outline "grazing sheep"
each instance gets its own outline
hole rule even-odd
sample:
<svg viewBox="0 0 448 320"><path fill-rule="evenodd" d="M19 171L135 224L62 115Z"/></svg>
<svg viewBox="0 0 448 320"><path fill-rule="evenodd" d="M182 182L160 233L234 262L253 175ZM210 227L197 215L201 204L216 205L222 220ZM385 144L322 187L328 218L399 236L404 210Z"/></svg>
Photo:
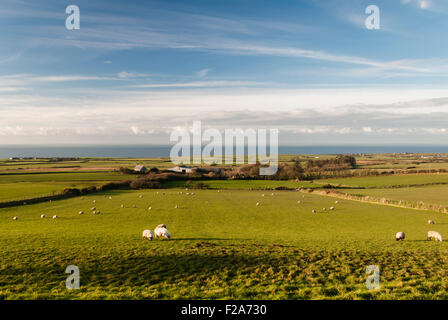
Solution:
<svg viewBox="0 0 448 320"><path fill-rule="evenodd" d="M134 204L133 207L134 208L138 207Z"/></svg>
<svg viewBox="0 0 448 320"><path fill-rule="evenodd" d="M81 215L85 213L83 211L79 211L79 215Z"/></svg>
<svg viewBox="0 0 448 320"><path fill-rule="evenodd" d="M193 193L192 191L191 195L195 195L194 191Z"/></svg>
<svg viewBox="0 0 448 320"><path fill-rule="evenodd" d="M151 211L152 209L152 207L149 207L148 210Z"/></svg>
<svg viewBox="0 0 448 320"><path fill-rule="evenodd" d="M59 217L56 215L55 215L51 218L56 219Z"/></svg>
<svg viewBox="0 0 448 320"><path fill-rule="evenodd" d="M91 210L94 211L96 210L96 207L92 207Z"/></svg>
<svg viewBox="0 0 448 320"><path fill-rule="evenodd" d="M406 239L405 238L405 233L403 232L398 232L397 234L396 232L395 238L397 241L402 240Z"/></svg>
<svg viewBox="0 0 448 320"><path fill-rule="evenodd" d="M323 208L323 211L326 211L326 208Z"/></svg>
<svg viewBox="0 0 448 320"><path fill-rule="evenodd" d="M178 207L178 205L175 205L174 208L177 209Z"/></svg>
<svg viewBox="0 0 448 320"><path fill-rule="evenodd" d="M261 204L258 202L257 201L256 206L259 206Z"/></svg>
<svg viewBox="0 0 448 320"><path fill-rule="evenodd" d="M97 212L96 210L96 214L99 214L102 213L98 210Z"/></svg>
<svg viewBox="0 0 448 320"><path fill-rule="evenodd" d="M93 200L93 203L96 203L96 200Z"/></svg>
<svg viewBox="0 0 448 320"><path fill-rule="evenodd" d="M271 193L271 196L274 196L274 193Z"/></svg>
<svg viewBox="0 0 448 320"><path fill-rule="evenodd" d="M18 220L18 218L19 217L15 216L14 215L13 220Z"/></svg>
<svg viewBox="0 0 448 320"><path fill-rule="evenodd" d="M96 215L97 211L95 210L91 212L94 213L92 214Z"/></svg>
<svg viewBox="0 0 448 320"><path fill-rule="evenodd" d="M264 194L260 195L263 197L266 195Z"/></svg>
<svg viewBox="0 0 448 320"><path fill-rule="evenodd" d="M40 218L42 218L42 219L46 217L46 215L45 214L41 214Z"/></svg>
<svg viewBox="0 0 448 320"><path fill-rule="evenodd" d="M434 224L436 223L432 220L428 220L428 224Z"/></svg>
<svg viewBox="0 0 448 320"><path fill-rule="evenodd" d="M112 196L109 196L109 200L112 200Z"/></svg>
<svg viewBox="0 0 448 320"><path fill-rule="evenodd" d="M299 204L301 204L301 201L299 200L296 202Z"/></svg>
<svg viewBox="0 0 448 320"><path fill-rule="evenodd" d="M330 208L330 210L334 210L335 209L332 205Z"/></svg>
<svg viewBox="0 0 448 320"><path fill-rule="evenodd" d="M428 231L427 238L427 240L433 240L442 242L442 237L440 233L435 231Z"/></svg>
<svg viewBox="0 0 448 320"><path fill-rule="evenodd" d="M338 201L335 201L335 204L338 204Z"/></svg>
<svg viewBox="0 0 448 320"><path fill-rule="evenodd" d="M153 232L150 230L144 230L142 234L142 239L153 240Z"/></svg>
<svg viewBox="0 0 448 320"><path fill-rule="evenodd" d="M161 237L161 238L170 239L171 236L169 232L166 228L166 226L165 224L161 224L156 227L154 231L154 234L156 238Z"/></svg>
<svg viewBox="0 0 448 320"><path fill-rule="evenodd" d="M313 208L312 213L316 213L318 212L314 209Z"/></svg>
<svg viewBox="0 0 448 320"><path fill-rule="evenodd" d="M140 194L139 197L140 198L144 197Z"/></svg>

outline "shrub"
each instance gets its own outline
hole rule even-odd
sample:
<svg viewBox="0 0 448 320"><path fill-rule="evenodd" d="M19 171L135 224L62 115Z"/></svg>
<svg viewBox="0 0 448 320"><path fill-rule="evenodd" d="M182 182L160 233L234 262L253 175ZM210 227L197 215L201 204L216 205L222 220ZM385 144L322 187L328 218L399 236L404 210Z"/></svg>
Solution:
<svg viewBox="0 0 448 320"><path fill-rule="evenodd" d="M81 191L79 189L75 188L67 188L62 191L63 196L64 195L71 195L76 196L81 195Z"/></svg>
<svg viewBox="0 0 448 320"><path fill-rule="evenodd" d="M162 183L161 183L157 181L136 180L135 180L131 182L129 186L132 189L153 189L162 188Z"/></svg>

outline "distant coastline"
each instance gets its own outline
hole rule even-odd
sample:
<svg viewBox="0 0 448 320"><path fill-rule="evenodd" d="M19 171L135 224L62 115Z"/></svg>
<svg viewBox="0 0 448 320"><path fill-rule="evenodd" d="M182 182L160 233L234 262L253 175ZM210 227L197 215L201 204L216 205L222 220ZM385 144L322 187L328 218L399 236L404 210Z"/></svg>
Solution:
<svg viewBox="0 0 448 320"><path fill-rule="evenodd" d="M169 157L171 146L143 145L75 145L70 146L16 145L0 145L0 158L19 157L102 157L135 158ZM448 145L394 145L380 146L376 145L368 146L360 146L354 145L338 146L335 145L331 146L279 146L279 154L347 154L370 153L448 153Z"/></svg>

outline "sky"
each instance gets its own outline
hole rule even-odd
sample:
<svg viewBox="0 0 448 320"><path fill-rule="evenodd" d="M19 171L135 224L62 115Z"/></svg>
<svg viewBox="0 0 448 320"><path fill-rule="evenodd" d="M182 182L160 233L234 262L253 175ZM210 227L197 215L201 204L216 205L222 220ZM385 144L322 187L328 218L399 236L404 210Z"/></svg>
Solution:
<svg viewBox="0 0 448 320"><path fill-rule="evenodd" d="M203 128L254 128L279 128L279 145L323 145L448 144L448 0L284 0L280 1L248 0L126 1L114 0L1 0L0 12L0 144L149 144L168 145L170 133L177 128L190 128L199 119ZM80 30L66 29L66 8L71 4L80 8ZM377 5L380 11L380 29L367 29L365 23L367 5Z"/></svg>

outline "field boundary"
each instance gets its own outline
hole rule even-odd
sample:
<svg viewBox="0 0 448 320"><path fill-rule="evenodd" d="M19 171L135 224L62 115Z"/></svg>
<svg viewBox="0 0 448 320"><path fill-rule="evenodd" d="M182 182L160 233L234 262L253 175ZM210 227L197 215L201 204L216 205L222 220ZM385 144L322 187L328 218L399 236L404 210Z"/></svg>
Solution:
<svg viewBox="0 0 448 320"><path fill-rule="evenodd" d="M389 206L400 208L410 209L424 211L431 211L439 213L448 213L448 207L440 205L426 204L421 201L415 204L407 201L400 200L396 200L384 198L378 198L370 196L356 195L351 195L342 193L338 191L334 191L314 189L297 189L297 191L304 193L310 194L310 193L324 196L337 198L347 200L380 205Z"/></svg>

